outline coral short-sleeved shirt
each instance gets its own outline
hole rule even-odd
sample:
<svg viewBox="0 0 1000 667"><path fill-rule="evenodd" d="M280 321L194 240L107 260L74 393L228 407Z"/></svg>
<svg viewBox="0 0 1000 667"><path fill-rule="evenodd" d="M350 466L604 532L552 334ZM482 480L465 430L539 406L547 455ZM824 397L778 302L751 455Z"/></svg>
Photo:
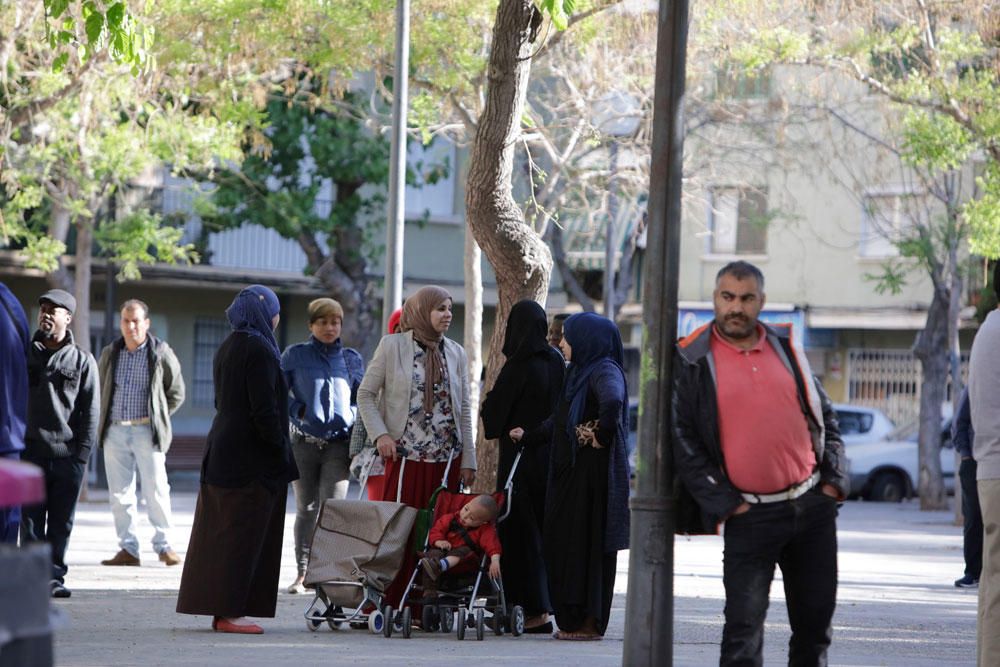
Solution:
<svg viewBox="0 0 1000 667"><path fill-rule="evenodd" d="M807 479L815 469L816 460L806 419L793 375L767 340L765 329L758 325L760 339L751 349L743 350L723 339L713 327L711 345L716 371L716 385L720 439L727 475L734 486L744 492L767 494L782 491Z"/></svg>

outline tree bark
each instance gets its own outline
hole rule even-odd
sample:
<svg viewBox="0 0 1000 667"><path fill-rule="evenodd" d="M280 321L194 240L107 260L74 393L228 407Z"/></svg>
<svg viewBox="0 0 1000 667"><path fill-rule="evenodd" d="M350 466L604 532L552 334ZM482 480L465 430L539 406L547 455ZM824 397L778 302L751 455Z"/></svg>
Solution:
<svg viewBox="0 0 1000 667"><path fill-rule="evenodd" d="M48 233L50 237L65 244L68 239L68 234L70 227L70 212L59 203L59 198L52 197L52 221L48 229ZM51 288L62 289L72 293L76 290L73 274L67 270L63 255L57 259L58 268L47 276L47 282Z"/></svg>
<svg viewBox="0 0 1000 667"><path fill-rule="evenodd" d="M345 345L356 348L365 359L370 359L380 338L380 319L377 315L381 301L372 282L365 273L363 261L356 261L351 249L360 247L360 239L352 239L352 232L360 233L357 229L337 229L335 241L337 250L329 255L324 252L312 233L302 232L297 239L311 266L317 267L315 276L329 292L330 297L338 301L344 309L345 315L342 327L342 340ZM341 260L346 266L341 265Z"/></svg>
<svg viewBox="0 0 1000 667"><path fill-rule="evenodd" d="M72 327L76 344L87 351L91 351L90 338L90 291L92 271L93 231L93 219L85 217L79 217L76 222L77 235L76 240L75 290L76 310L72 319Z"/></svg>
<svg viewBox="0 0 1000 667"><path fill-rule="evenodd" d="M917 335L913 350L915 355L921 362L922 370L918 446L918 489L921 510L947 509L947 499L943 483L940 461L942 414L941 407L945 397L945 386L950 366L948 340L950 302L953 297L946 286L935 280L933 297L928 311L926 325Z"/></svg>
<svg viewBox="0 0 1000 667"><path fill-rule="evenodd" d="M466 195L466 209L469 228L497 274L498 306L487 359L487 370L484 391L491 387L504 361L501 350L508 315L513 303L529 297L544 305L552 266L551 253L539 235L525 223L524 216L513 197L512 176L514 149L521 132L520 126L528 82L533 44L543 17L531 0L501 0L498 6L488 67L488 85L484 107L472 145ZM492 490L495 486L497 459L496 443L483 441L477 440L478 459L476 490Z"/></svg>
<svg viewBox="0 0 1000 667"><path fill-rule="evenodd" d="M577 279L567 261L563 244L562 230L556 224L549 224L548 239L556 266L562 279L565 288L577 301L585 312L592 312L596 310L594 302L586 293L583 287Z"/></svg>

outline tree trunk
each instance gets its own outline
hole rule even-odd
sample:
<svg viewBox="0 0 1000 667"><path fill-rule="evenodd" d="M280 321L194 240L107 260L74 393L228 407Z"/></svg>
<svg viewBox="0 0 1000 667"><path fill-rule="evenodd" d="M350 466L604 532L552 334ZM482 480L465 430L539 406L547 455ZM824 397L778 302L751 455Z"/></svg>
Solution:
<svg viewBox="0 0 1000 667"><path fill-rule="evenodd" d="M467 221L475 239L496 272L498 288L498 306L488 354L484 390L491 387L504 360L501 352L507 317L513 303L530 297L544 305L547 293L552 264L551 253L539 235L525 223L523 214L513 198L512 177L514 150L521 132L520 126L528 83L533 42L543 18L531 0L501 0L497 12L488 67L488 85L484 107L472 145L466 195ZM477 490L493 490L495 483L498 457L495 444L479 440L477 444L478 456Z"/></svg>
<svg viewBox="0 0 1000 667"><path fill-rule="evenodd" d="M956 416L964 385L961 373L961 356L959 335L960 315L962 305L963 287L963 274L958 269L958 256L957 247L952 247L950 254L949 261L952 268L950 286L951 298L949 303L948 316L948 351L951 380L951 390L952 414ZM955 478L954 513L955 525L963 525L964 521L962 511L962 491L957 474L960 467L960 457L957 450L953 450L951 455L955 458Z"/></svg>
<svg viewBox="0 0 1000 667"><path fill-rule="evenodd" d="M634 279L633 262L636 256L638 239L645 230L647 217L644 213L642 218L632 231L621 257L615 285L615 302L620 306L628 302Z"/></svg>
<svg viewBox="0 0 1000 667"><path fill-rule="evenodd" d="M313 235L303 232L297 239L311 266L316 267L315 277L329 290L329 296L340 303L345 313L342 329L342 338L344 345L357 349L364 359L370 359L381 337L381 320L379 316L380 297L376 293L375 286L365 273L363 259L358 260L356 248L360 248L360 240L349 238L339 238L336 252L330 255L325 254ZM342 234L351 234L349 229Z"/></svg>
<svg viewBox="0 0 1000 667"><path fill-rule="evenodd" d="M945 397L945 384L949 373L948 320L951 297L946 286L936 282L924 329L918 333L913 349L922 366L921 394L919 414L918 461L918 489L921 510L947 509L947 499L943 483L940 461L942 413L941 407Z"/></svg>
<svg viewBox="0 0 1000 667"><path fill-rule="evenodd" d="M480 393L483 362L482 351L483 287L481 265L481 252L471 233L466 229L465 238L464 271L465 277L464 346L468 357L470 380L470 402L473 420L473 437L476 437L478 429L478 411L481 401Z"/></svg>
<svg viewBox="0 0 1000 667"><path fill-rule="evenodd" d="M364 359L370 359L380 339L380 318L376 317L377 309L380 300L371 283L366 277L358 278L349 276L337 268L333 258L327 258L315 275L329 292L329 296L340 303L345 313L341 336L344 345L357 349Z"/></svg>
<svg viewBox="0 0 1000 667"><path fill-rule="evenodd" d="M595 303L586 293L583 287L577 279L567 261L563 244L562 229L555 224L549 224L548 239L556 266L562 279L565 289L581 306L585 312L595 312Z"/></svg>
<svg viewBox="0 0 1000 667"><path fill-rule="evenodd" d="M48 233L51 238L64 244L67 242L70 225L70 212L60 204L57 198L52 198L52 212L51 217L52 221L48 229ZM64 259L62 255L57 259L58 268L47 276L47 282L51 288L61 289L73 293L75 289L75 282L73 274L66 267Z"/></svg>
<svg viewBox="0 0 1000 667"><path fill-rule="evenodd" d="M76 344L85 350L91 351L90 338L90 293L92 269L93 235L93 219L80 216L76 222L77 236L76 240L75 291L75 296L77 307L72 319L72 327Z"/></svg>

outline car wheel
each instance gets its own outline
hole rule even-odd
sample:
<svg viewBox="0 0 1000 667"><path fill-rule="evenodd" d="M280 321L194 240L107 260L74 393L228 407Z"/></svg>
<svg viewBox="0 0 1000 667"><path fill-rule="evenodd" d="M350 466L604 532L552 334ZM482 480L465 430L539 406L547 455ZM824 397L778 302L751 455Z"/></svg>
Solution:
<svg viewBox="0 0 1000 667"><path fill-rule="evenodd" d="M871 500L883 502L901 502L907 495L907 486L904 479L899 473L893 472L881 472L875 477L869 497Z"/></svg>

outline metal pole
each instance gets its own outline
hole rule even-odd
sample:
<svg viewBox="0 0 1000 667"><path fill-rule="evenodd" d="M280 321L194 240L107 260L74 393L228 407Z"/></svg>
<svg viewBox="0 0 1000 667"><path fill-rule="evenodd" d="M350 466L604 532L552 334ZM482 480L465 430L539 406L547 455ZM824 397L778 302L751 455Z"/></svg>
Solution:
<svg viewBox="0 0 1000 667"><path fill-rule="evenodd" d="M604 286L603 296L605 316L611 320L615 319L615 259L616 255L615 240L615 231L618 203L616 193L616 175L618 163L618 141L616 136L611 142L609 147L610 159L610 168L608 208L606 232L605 261Z"/></svg>
<svg viewBox="0 0 1000 667"><path fill-rule="evenodd" d="M389 205L387 229L384 298L382 317L382 331L386 330L390 314L402 305L403 261L403 248L405 217L405 185L407 146L406 138L407 116L409 29L409 0L397 0L396 41L396 55L393 82L393 113L389 194Z"/></svg>
<svg viewBox="0 0 1000 667"><path fill-rule="evenodd" d="M660 0L659 12L648 217L647 270L644 279L643 312L644 324L642 398L638 444L639 452L636 493L631 500L631 530L629 576L623 665L659 667L673 664L673 537L675 522L670 408L672 395L672 369L677 328L678 267L680 246L681 182L684 128L682 110L684 93L688 16L688 0Z"/></svg>

